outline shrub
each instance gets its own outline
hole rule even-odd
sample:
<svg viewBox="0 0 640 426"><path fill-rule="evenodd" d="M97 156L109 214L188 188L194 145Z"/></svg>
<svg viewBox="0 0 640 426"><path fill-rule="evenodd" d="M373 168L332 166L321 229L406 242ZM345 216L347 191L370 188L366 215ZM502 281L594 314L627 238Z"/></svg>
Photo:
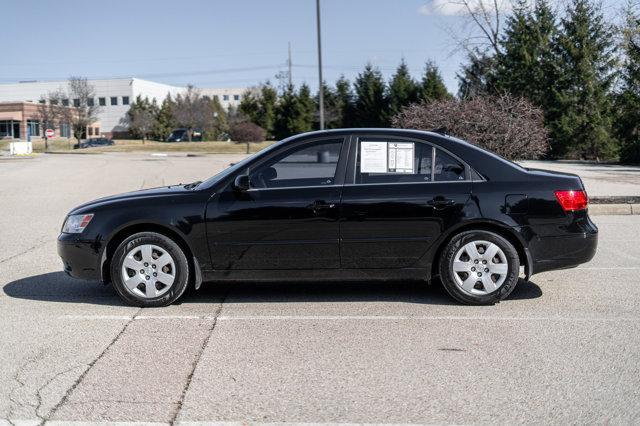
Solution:
<svg viewBox="0 0 640 426"><path fill-rule="evenodd" d="M508 159L534 159L543 156L549 149L548 132L544 125L543 111L523 98L517 98L507 95L500 96L479 96L466 100L441 100L428 103L414 104L405 107L392 119L393 127L427 130L442 128L446 129L446 133L496 153Z"/></svg>
<svg viewBox="0 0 640 426"><path fill-rule="evenodd" d="M231 126L230 131L230 136L233 141L238 142L261 142L265 140L266 136L266 130L259 126L251 122L241 122Z"/></svg>

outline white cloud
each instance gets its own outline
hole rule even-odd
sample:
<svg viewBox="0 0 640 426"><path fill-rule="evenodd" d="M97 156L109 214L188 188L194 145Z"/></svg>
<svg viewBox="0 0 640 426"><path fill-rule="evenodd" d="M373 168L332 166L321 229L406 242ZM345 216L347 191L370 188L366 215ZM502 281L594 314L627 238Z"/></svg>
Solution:
<svg viewBox="0 0 640 426"><path fill-rule="evenodd" d="M467 9L463 0L430 0L418 8L418 13L429 16L436 15L450 16L461 15L467 13ZM468 0L467 2L472 10L479 9L482 4L484 5L487 10L494 10L494 5L493 1L481 0ZM510 2L507 0L498 1L498 10L503 11L510 10L511 6Z"/></svg>

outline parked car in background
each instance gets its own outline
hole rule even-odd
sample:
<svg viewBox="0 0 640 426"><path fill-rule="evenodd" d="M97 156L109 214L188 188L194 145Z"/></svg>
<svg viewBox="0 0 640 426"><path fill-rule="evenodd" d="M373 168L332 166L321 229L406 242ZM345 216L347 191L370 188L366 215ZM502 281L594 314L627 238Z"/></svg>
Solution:
<svg viewBox="0 0 640 426"><path fill-rule="evenodd" d="M202 281L248 280L325 280L418 279L428 281L438 275L450 297L467 304L493 304L507 297L517 285L521 271L526 280L534 273L577 266L590 260L596 252L598 229L588 216L588 200L582 181L577 175L525 168L461 140L436 133L395 129L347 129L307 133L289 138L237 163L203 182L148 189L100 199L75 208L66 218L57 245L66 272L73 277L111 282L124 301L136 306L163 306L176 301L190 284L198 288Z"/></svg>
<svg viewBox="0 0 640 426"><path fill-rule="evenodd" d="M189 141L188 133L188 129L184 128L180 128L172 131L172 132L167 139L167 142L185 142ZM191 141L202 141L202 134L203 136L202 130L196 129L192 131L192 136Z"/></svg>
<svg viewBox="0 0 640 426"><path fill-rule="evenodd" d="M80 144L75 144L73 148L75 149L82 148L86 148L104 146L109 146L114 145L114 141L110 139L106 138L91 138L80 142Z"/></svg>

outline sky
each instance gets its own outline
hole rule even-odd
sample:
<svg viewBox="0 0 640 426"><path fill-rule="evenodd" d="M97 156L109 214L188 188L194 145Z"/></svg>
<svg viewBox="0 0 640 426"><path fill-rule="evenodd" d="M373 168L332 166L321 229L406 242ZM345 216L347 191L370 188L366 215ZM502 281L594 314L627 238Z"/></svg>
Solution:
<svg viewBox="0 0 640 426"><path fill-rule="evenodd" d="M176 85L192 84L198 87L248 87L269 80L277 84L276 73L287 71L287 49L290 42L292 57L292 76L295 84L306 82L315 90L318 84L315 0L3 0L2 52L0 62L0 84L28 80L64 80L73 75L91 78L136 77ZM459 8L444 0L321 0L323 71L325 80L331 84L343 74L352 81L368 62L379 68L388 80L403 57L414 77L420 78L427 60L435 60L450 92L457 92L456 74L464 60L464 52L457 47L454 35L461 34L465 19L458 14ZM604 12L613 19L622 0L605 0Z"/></svg>

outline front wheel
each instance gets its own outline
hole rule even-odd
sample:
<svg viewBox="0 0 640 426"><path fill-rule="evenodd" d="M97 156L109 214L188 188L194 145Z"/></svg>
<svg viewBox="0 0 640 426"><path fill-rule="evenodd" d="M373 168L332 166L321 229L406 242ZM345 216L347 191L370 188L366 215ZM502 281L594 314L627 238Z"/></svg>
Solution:
<svg viewBox="0 0 640 426"><path fill-rule="evenodd" d="M130 236L121 243L114 253L111 264L111 275L114 287L122 299L131 305L143 307L156 307L169 305L178 299L184 292L187 287L189 278L189 265L183 250L171 239L161 234L150 232L142 232Z"/></svg>
<svg viewBox="0 0 640 426"><path fill-rule="evenodd" d="M508 240L493 232L477 230L463 232L453 237L442 252L439 265L441 279L445 289L453 298L462 303L476 305L488 305L496 303L507 297L514 289L518 281L520 264L518 254L515 248Z"/></svg>

